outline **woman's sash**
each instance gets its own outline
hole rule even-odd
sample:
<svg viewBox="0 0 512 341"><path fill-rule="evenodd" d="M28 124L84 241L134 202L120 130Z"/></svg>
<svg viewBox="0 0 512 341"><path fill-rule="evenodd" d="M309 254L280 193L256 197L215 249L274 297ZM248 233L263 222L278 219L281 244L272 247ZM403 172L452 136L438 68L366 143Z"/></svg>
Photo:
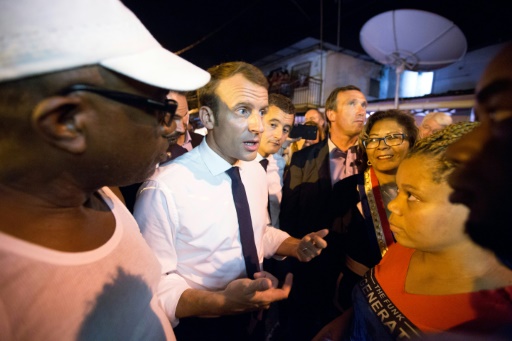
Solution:
<svg viewBox="0 0 512 341"><path fill-rule="evenodd" d="M364 173L364 184L359 181L358 185L362 208L370 238L377 243L382 257L387 251L389 246L395 242L390 228L383 201L377 177L372 167L369 167Z"/></svg>
<svg viewBox="0 0 512 341"><path fill-rule="evenodd" d="M367 272L357 286L371 310L375 316L374 320L378 320L392 336L396 340L418 338L423 333L396 307L383 290L375 277L374 268Z"/></svg>

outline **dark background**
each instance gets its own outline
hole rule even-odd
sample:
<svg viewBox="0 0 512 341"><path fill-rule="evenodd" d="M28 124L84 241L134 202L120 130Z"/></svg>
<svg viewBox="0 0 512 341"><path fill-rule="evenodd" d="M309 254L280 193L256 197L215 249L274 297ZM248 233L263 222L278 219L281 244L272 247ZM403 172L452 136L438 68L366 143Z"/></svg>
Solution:
<svg viewBox="0 0 512 341"><path fill-rule="evenodd" d="M185 0L122 0L138 17L163 46L204 69L221 62L241 60L251 63L291 45L306 37L313 37L335 45L345 48L366 55L359 42L359 33L363 25L375 15L395 9L420 9L438 14L454 22L465 34L468 45L468 52L494 44L512 40L512 0L490 1L412 0L215 0L206 1Z"/></svg>

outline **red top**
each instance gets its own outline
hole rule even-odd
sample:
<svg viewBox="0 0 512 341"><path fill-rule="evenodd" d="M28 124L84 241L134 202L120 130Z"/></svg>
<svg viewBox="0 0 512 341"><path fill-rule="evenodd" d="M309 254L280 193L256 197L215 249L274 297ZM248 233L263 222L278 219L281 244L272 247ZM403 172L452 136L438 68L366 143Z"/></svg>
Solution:
<svg viewBox="0 0 512 341"><path fill-rule="evenodd" d="M399 244L393 244L379 264L375 268L375 276L384 291L393 304L417 327L424 332L434 332L453 331L477 333L489 333L512 323L512 285L496 290L486 290L468 293L445 295L433 295L411 294L404 291L407 272L411 257L415 250L407 248Z"/></svg>

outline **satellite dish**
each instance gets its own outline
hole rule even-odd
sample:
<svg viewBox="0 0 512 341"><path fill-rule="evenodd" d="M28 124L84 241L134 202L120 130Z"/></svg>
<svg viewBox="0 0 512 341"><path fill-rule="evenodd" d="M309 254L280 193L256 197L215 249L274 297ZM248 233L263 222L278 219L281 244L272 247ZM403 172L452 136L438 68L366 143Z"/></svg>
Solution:
<svg viewBox="0 0 512 341"><path fill-rule="evenodd" d="M464 34L454 23L443 17L436 14L420 10L406 9L385 12L375 16L365 23L360 32L360 41L363 48L369 55L381 64L389 65L395 68L397 76L395 94L395 107L398 108L399 86L401 73L405 70L418 71L430 71L445 67L463 58L467 50L467 43Z"/></svg>

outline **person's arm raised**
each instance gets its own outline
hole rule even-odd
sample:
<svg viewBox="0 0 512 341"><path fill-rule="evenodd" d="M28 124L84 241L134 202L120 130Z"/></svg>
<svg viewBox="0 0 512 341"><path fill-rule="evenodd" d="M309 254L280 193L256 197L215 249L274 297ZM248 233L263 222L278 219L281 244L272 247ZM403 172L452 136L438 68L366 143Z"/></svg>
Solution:
<svg viewBox="0 0 512 341"><path fill-rule="evenodd" d="M323 238L329 233L329 229L323 229L316 232L310 233L305 236L301 239L290 237L284 240L276 251L276 255L283 256L294 256L302 262L308 262L320 254L323 249L327 247L327 242Z"/></svg>

